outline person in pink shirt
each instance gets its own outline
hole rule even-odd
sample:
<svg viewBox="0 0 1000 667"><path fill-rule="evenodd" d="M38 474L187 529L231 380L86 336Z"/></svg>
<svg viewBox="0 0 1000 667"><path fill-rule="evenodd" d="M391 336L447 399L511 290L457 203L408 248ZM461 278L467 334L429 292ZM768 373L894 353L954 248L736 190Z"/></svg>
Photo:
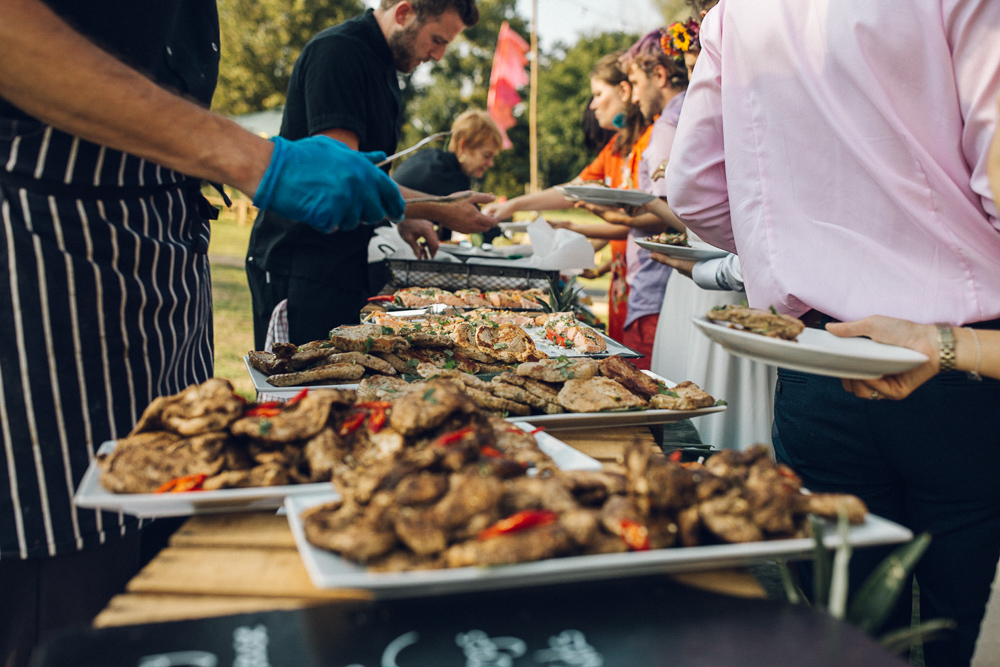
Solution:
<svg viewBox="0 0 1000 667"><path fill-rule="evenodd" d="M700 35L702 50L680 119L666 176L670 206L702 239L738 254L750 305L799 316L811 325L883 315L923 324L939 324L940 371L902 401L880 401L877 389L862 397L844 391L839 379L779 370L772 435L777 457L794 468L813 491L842 490L860 495L873 511L935 538L917 568L921 617L955 619L958 627L948 638L925 645L926 665L964 665L970 661L1000 553L1000 382L952 371L950 332L954 326L988 329L1000 328L1000 220L987 177L987 155L997 120L996 98L1000 92L1000 3L989 0L847 0L803 3L790 0L723 0L705 16ZM856 551L851 567L854 584L884 554L875 549ZM907 595L886 628L909 626Z"/></svg>

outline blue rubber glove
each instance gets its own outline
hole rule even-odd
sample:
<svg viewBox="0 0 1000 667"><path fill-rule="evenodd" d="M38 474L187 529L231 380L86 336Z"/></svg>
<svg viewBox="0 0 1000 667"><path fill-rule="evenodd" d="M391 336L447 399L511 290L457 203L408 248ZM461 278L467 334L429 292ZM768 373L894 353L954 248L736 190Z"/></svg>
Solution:
<svg viewBox="0 0 1000 667"><path fill-rule="evenodd" d="M374 224L386 218L397 220L402 219L405 206L398 188L388 176L373 164L386 158L383 152L362 153L350 149L343 143L322 135L318 135L292 142L280 137L273 138L274 150L270 163L253 198L253 203L258 207L306 224L322 232L349 231L363 223Z"/></svg>

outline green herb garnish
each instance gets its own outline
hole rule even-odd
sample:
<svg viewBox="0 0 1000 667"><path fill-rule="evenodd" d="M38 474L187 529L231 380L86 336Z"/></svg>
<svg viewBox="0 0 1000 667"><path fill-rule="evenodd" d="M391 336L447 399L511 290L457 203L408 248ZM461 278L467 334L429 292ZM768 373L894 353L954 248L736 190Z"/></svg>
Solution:
<svg viewBox="0 0 1000 667"><path fill-rule="evenodd" d="M365 343L364 353L368 355L371 351L374 342L373 337L368 336Z"/></svg>
<svg viewBox="0 0 1000 667"><path fill-rule="evenodd" d="M423 393L422 399L434 405L439 404L433 397L435 390L434 388L429 388Z"/></svg>
<svg viewBox="0 0 1000 667"><path fill-rule="evenodd" d="M419 364L418 360L416 359L410 359L406 362L408 366L412 368L416 368Z"/></svg>
<svg viewBox="0 0 1000 667"><path fill-rule="evenodd" d="M381 332L386 335L391 335L395 333L394 329L392 327L383 325L382 327L381 325Z"/></svg>
<svg viewBox="0 0 1000 667"><path fill-rule="evenodd" d="M454 359L450 359L443 364L443 368L447 370L454 369L457 365L456 361Z"/></svg>
<svg viewBox="0 0 1000 667"><path fill-rule="evenodd" d="M259 422L259 431L262 436L268 434L272 427L272 423L266 419L264 419Z"/></svg>
<svg viewBox="0 0 1000 667"><path fill-rule="evenodd" d="M717 399L713 406L726 406L728 405L727 401L721 399Z"/></svg>
<svg viewBox="0 0 1000 667"><path fill-rule="evenodd" d="M773 305L768 306L770 313L774 315L778 315L778 313Z"/></svg>

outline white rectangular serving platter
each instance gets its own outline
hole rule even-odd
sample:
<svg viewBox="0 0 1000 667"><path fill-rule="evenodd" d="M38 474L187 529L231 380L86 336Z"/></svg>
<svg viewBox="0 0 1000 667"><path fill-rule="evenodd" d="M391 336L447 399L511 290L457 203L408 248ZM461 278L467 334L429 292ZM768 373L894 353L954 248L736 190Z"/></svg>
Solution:
<svg viewBox="0 0 1000 667"><path fill-rule="evenodd" d="M143 518L168 517L246 511L269 510L280 508L285 497L291 495L329 492L333 489L330 483L322 483L229 489L158 494L152 493L127 494L113 493L100 484L100 471L96 460L92 460L74 496L74 504L80 507L123 513ZM98 454L112 453L116 445L116 441L107 441L99 448Z"/></svg>
<svg viewBox="0 0 1000 667"><path fill-rule="evenodd" d="M568 413L506 417L508 421L519 423L529 423L537 427L542 426L550 430L618 426L635 426L674 423L685 419L722 412L726 410L726 404L693 410L674 410L656 409L612 412ZM673 387L676 383L644 369L643 373L657 380L663 381L668 387Z"/></svg>
<svg viewBox="0 0 1000 667"><path fill-rule="evenodd" d="M650 574L710 570L749 565L779 558L801 559L810 557L815 547L811 538L777 540L749 543L682 547L635 552L567 557L496 567L470 567L391 573L369 573L364 566L349 561L333 553L313 546L306 540L300 516L306 509L338 499L337 493L330 491L320 494L290 496L285 499L286 514L300 554L312 582L318 588L344 588L370 590L379 598L397 598L626 577ZM906 542L912 539L912 532L904 527L875 515L868 515L864 523L849 529L847 540L854 548ZM840 543L834 524L827 523L823 540L828 548L836 548Z"/></svg>
<svg viewBox="0 0 1000 667"><path fill-rule="evenodd" d="M265 394L271 397L282 397L289 398L300 392L303 388L318 389L355 389L359 386L357 381L350 381L339 384L321 384L299 385L284 387L278 387L267 383L267 376L255 368L250 364L248 355L244 355L243 360L258 395Z"/></svg>

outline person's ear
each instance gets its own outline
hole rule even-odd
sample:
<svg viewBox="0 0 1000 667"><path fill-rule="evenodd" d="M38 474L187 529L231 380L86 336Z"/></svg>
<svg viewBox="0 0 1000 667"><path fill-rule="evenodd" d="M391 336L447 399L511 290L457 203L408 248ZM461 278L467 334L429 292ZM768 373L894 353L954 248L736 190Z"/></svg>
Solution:
<svg viewBox="0 0 1000 667"><path fill-rule="evenodd" d="M626 103L630 100L632 91L631 86L628 81L623 81L618 84L620 98L623 103Z"/></svg>
<svg viewBox="0 0 1000 667"><path fill-rule="evenodd" d="M401 27L406 27L416 15L412 5L408 0L402 0L393 7L393 16L395 23Z"/></svg>
<svg viewBox="0 0 1000 667"><path fill-rule="evenodd" d="M655 84L660 88L666 88L670 83L666 68L662 65L656 65L653 70L652 75Z"/></svg>

